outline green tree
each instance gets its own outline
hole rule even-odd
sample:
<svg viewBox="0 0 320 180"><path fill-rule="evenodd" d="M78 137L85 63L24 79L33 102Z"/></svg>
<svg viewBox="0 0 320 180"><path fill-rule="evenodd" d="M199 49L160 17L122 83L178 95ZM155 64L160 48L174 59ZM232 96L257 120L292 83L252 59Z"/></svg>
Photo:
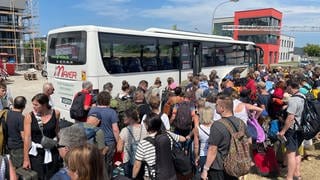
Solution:
<svg viewBox="0 0 320 180"><path fill-rule="evenodd" d="M305 53L309 56L313 56L316 57L320 56L320 46L315 44L307 44L303 49Z"/></svg>
<svg viewBox="0 0 320 180"><path fill-rule="evenodd" d="M177 24L174 24L172 27L173 30L177 30Z"/></svg>
<svg viewBox="0 0 320 180"><path fill-rule="evenodd" d="M45 53L46 51L46 43L42 40L35 40L35 48L40 48L42 53ZM29 41L24 44L24 48L32 48L33 46L32 42L33 43L31 40Z"/></svg>

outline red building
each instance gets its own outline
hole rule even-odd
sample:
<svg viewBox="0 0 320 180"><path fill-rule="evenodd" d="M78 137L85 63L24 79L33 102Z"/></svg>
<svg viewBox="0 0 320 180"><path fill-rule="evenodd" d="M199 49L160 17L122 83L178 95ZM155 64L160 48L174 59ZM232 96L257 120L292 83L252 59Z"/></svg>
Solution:
<svg viewBox="0 0 320 180"><path fill-rule="evenodd" d="M235 30L233 39L256 42L255 43L259 46L263 48L264 52L264 64L269 64L278 63L279 58L280 36L280 31L253 31ZM279 11L273 8L269 8L265 9L259 9L253 10L239 11L235 12L234 25L265 26L281 26L282 20L282 12Z"/></svg>

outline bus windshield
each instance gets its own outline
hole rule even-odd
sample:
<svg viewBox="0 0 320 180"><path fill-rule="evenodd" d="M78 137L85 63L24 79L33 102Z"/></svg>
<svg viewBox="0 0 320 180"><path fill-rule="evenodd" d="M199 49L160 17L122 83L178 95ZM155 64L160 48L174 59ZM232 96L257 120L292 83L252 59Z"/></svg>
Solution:
<svg viewBox="0 0 320 180"><path fill-rule="evenodd" d="M82 65L86 63L86 32L84 31L78 31L76 32L67 32L55 34L51 34L48 39L48 53L47 55L49 64L50 63L56 64L75 65Z"/></svg>

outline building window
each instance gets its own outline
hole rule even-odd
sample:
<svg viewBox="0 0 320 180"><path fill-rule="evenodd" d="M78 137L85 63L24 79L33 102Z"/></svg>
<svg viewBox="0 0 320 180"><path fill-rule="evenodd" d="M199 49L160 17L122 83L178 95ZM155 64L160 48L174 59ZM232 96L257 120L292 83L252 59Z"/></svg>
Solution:
<svg viewBox="0 0 320 180"><path fill-rule="evenodd" d="M239 24L242 25L248 25L265 26L279 26L280 22L281 21L272 17L260 17L258 18L253 18L239 19Z"/></svg>
<svg viewBox="0 0 320 180"><path fill-rule="evenodd" d="M251 41L256 43L271 44L277 44L277 36L269 34L267 35L241 35L239 36L239 40L247 41Z"/></svg>

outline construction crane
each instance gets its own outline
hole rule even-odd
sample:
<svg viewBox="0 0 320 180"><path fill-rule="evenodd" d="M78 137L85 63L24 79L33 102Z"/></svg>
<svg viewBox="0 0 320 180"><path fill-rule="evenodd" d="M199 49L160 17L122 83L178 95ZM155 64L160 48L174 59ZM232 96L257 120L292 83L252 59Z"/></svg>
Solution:
<svg viewBox="0 0 320 180"><path fill-rule="evenodd" d="M222 28L222 30L229 31L258 31L277 32L284 31L291 32L320 32L320 26L268 26L250 25L223 25Z"/></svg>

